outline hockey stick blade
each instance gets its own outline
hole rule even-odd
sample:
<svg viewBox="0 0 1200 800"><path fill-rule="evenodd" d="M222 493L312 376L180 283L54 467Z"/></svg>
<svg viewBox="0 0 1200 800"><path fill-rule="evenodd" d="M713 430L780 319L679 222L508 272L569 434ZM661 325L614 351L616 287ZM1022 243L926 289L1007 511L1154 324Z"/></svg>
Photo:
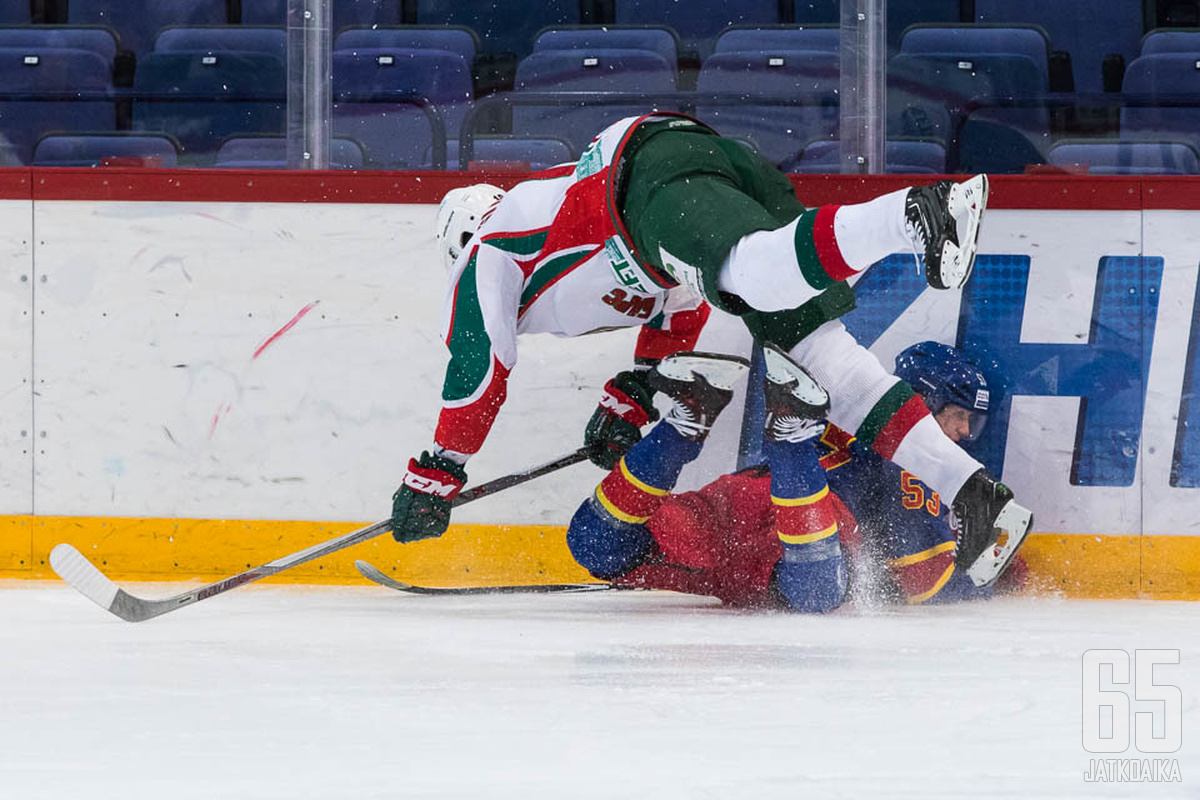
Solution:
<svg viewBox="0 0 1200 800"><path fill-rule="evenodd" d="M145 621L200 601L369 540L391 531L392 523L389 518L232 576L165 599L143 599L126 592L106 577L72 545L63 543L56 546L49 557L51 567L67 583L101 607L124 620L131 622ZM500 477L460 494L452 504L458 506L520 484L588 458L588 448L581 448L555 460L521 472Z"/></svg>
<svg viewBox="0 0 1200 800"><path fill-rule="evenodd" d="M371 564L362 560L355 560L355 567L364 577L381 586L398 591L413 594L439 596L453 596L518 594L577 593L614 590L619 588L607 583L553 584L538 584L483 587L429 587L410 584L399 581L388 576Z"/></svg>

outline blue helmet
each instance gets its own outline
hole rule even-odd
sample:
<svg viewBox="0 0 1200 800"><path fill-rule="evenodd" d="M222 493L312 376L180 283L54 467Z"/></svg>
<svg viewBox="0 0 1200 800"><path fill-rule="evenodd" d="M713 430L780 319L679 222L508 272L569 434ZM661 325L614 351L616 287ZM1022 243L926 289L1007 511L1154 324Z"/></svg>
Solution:
<svg viewBox="0 0 1200 800"><path fill-rule="evenodd" d="M973 442L982 431L991 405L997 398L991 398L987 381L978 365L956 348L934 341L926 341L910 346L896 356L895 374L921 395L932 413L936 414L951 403L970 411L969 435L965 439Z"/></svg>

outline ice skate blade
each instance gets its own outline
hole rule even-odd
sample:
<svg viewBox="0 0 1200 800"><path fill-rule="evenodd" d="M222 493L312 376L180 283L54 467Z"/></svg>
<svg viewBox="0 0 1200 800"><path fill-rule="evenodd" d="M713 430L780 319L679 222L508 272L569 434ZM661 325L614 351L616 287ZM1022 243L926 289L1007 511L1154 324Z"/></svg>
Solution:
<svg viewBox="0 0 1200 800"><path fill-rule="evenodd" d="M1010 500L999 513L993 526L1000 531L996 541L983 552L967 570L968 576L977 587L986 587L995 582L1005 571L1024 542L1032 526L1033 516L1031 511Z"/></svg>
<svg viewBox="0 0 1200 800"><path fill-rule="evenodd" d="M685 382L691 382L694 375L700 375L711 385L718 389L729 391L749 371L749 364L745 359L735 356L696 352L698 353L679 353L662 359L655 368L659 374L668 379Z"/></svg>
<svg viewBox="0 0 1200 800"><path fill-rule="evenodd" d="M763 350L767 380L782 386L794 380L797 384L792 390L792 394L798 399L811 406L820 407L826 405L829 401L828 393L802 368L797 365L787 356L772 346L764 345Z"/></svg>
<svg viewBox="0 0 1200 800"><path fill-rule="evenodd" d="M947 209L955 221L958 245L948 242L944 244L940 271L943 285L950 288L961 288L969 278L973 269L977 249L982 217L986 208L989 191L989 182L986 174L980 174L966 181L952 186L947 197Z"/></svg>

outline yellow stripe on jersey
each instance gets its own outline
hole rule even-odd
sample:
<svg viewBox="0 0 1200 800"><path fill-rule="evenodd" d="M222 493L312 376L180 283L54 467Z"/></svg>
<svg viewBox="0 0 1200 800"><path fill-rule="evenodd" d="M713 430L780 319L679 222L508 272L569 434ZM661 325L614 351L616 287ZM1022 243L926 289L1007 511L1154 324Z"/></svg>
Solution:
<svg viewBox="0 0 1200 800"><path fill-rule="evenodd" d="M899 567L906 566L930 559L938 555L955 549L955 542L951 541L946 541L926 550L910 555L889 560L887 563L889 567Z"/></svg>
<svg viewBox="0 0 1200 800"><path fill-rule="evenodd" d="M817 503L828 495L829 491L829 487L827 485L819 491L809 496L797 498L781 498L771 495L771 501L773 505L785 507L791 507L811 505Z"/></svg>
<svg viewBox="0 0 1200 800"><path fill-rule="evenodd" d="M640 517L627 514L619 509L608 499L603 491L602 486L598 485L595 491L597 498L608 513L621 521L632 524L641 524L650 518L648 516Z"/></svg>
<svg viewBox="0 0 1200 800"><path fill-rule="evenodd" d="M938 593L949 580L952 576L955 570L955 565L951 562L933 587L926 591L916 595L909 596L906 602L909 604L919 604L932 597Z"/></svg>
<svg viewBox="0 0 1200 800"><path fill-rule="evenodd" d="M669 494L670 489L661 489L650 485L635 476L628 468L623 457L619 464L622 474L628 482L643 492L656 496L665 496Z"/></svg>
<svg viewBox="0 0 1200 800"><path fill-rule="evenodd" d="M786 544L806 544L821 540L837 534L838 532L838 526L836 522L827 528L813 533L798 535L791 535L781 532L777 532L779 539Z"/></svg>

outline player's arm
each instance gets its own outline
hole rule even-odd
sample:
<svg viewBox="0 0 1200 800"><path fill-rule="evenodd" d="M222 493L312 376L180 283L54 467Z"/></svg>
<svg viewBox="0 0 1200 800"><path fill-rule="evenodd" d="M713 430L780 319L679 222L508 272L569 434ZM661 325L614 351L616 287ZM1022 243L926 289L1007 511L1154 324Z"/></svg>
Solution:
<svg viewBox="0 0 1200 800"><path fill-rule="evenodd" d="M630 448L641 439L641 427L659 417L652 404L653 393L646 384L647 372L665 356L693 349L710 312L710 307L688 289L682 287L669 293L663 312L640 328L635 348L633 369L621 371L606 383L601 399L585 430L585 445L590 448L593 463L610 470Z"/></svg>
<svg viewBox="0 0 1200 800"><path fill-rule="evenodd" d="M442 393L443 404L435 431L432 449L411 460L401 485L393 499L393 533L397 541L407 542L442 535L449 523L450 503L467 481L465 463L481 448L507 395L507 378L517 358L516 325L522 282L521 270L500 250L485 245L474 247L454 280L445 305L443 339L450 352Z"/></svg>

